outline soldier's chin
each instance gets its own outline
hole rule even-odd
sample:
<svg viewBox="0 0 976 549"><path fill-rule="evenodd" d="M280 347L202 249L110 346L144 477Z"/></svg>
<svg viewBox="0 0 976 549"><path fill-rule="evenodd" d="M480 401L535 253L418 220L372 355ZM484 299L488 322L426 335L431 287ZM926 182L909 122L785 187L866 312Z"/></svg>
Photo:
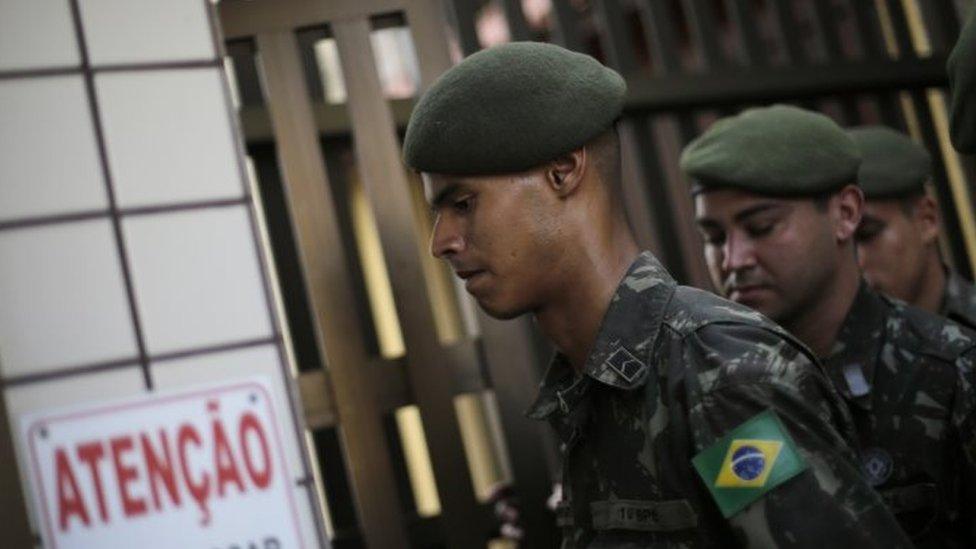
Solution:
<svg viewBox="0 0 976 549"><path fill-rule="evenodd" d="M490 317L500 320L510 320L519 317L528 312L527 308L506 304L498 303L491 299L479 298L477 301L481 309Z"/></svg>

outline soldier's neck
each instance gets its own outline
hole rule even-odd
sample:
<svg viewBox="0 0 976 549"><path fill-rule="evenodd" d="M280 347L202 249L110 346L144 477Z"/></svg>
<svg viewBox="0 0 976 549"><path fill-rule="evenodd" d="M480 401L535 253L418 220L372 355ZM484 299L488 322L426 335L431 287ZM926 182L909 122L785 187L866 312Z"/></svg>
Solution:
<svg viewBox="0 0 976 549"><path fill-rule="evenodd" d="M924 270L916 284L914 295L909 301L914 306L938 315L943 303L947 281L946 273L937 248L933 245L929 251Z"/></svg>
<svg viewBox="0 0 976 549"><path fill-rule="evenodd" d="M535 313L536 320L541 330L557 349L568 358L575 371L581 372L599 332L604 317L615 292L621 281L641 251L632 238L621 238L612 246L604 246L581 250L573 269L573 279L560 294L559 298Z"/></svg>
<svg viewBox="0 0 976 549"><path fill-rule="evenodd" d="M812 301L808 309L793 319L783 322L783 326L799 339L819 357L825 357L829 355L834 345L837 335L847 316L857 295L861 281L861 274L854 261L843 261L838 267L832 280Z"/></svg>

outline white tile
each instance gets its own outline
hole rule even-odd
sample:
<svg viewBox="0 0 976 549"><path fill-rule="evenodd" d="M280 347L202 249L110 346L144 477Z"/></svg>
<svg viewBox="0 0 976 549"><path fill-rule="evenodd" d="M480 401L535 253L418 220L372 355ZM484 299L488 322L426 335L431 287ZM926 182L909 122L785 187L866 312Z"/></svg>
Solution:
<svg viewBox="0 0 976 549"><path fill-rule="evenodd" d="M106 195L86 90L81 75L0 81L0 195L0 219L25 217L107 207Z"/></svg>
<svg viewBox="0 0 976 549"><path fill-rule="evenodd" d="M203 0L80 0L81 14L92 65L210 59L215 57L213 39L206 9L210 6Z"/></svg>
<svg viewBox="0 0 976 549"><path fill-rule="evenodd" d="M287 387L276 346L268 345L259 347L153 363L151 369L155 389L169 391L180 388L212 384L216 382L229 382L260 376L268 378L272 389L271 398L290 474L296 480L305 474L299 451L301 447L293 427L289 404Z"/></svg>
<svg viewBox="0 0 976 549"><path fill-rule="evenodd" d="M120 264L110 222L98 220L0 232L0 371L6 376L33 373L54 368L132 357L137 353Z"/></svg>
<svg viewBox="0 0 976 549"><path fill-rule="evenodd" d="M112 174L120 207L153 205L241 196L243 192L233 133L223 92L220 68L108 73L95 77Z"/></svg>
<svg viewBox="0 0 976 549"><path fill-rule="evenodd" d="M7 388L5 392L8 419L13 437L24 495L27 501L33 501L32 485L27 480L30 476L28 472L26 446L21 434L21 417L25 414L52 409L74 406L83 406L105 400L136 395L143 392L144 384L141 369L136 365L130 368L98 373L81 375L57 380ZM38 531L33 505L28 504L28 513L33 529Z"/></svg>
<svg viewBox="0 0 976 549"><path fill-rule="evenodd" d="M2 0L0 4L0 70L30 69L61 66L74 66L80 64L77 42L68 0Z"/></svg>
<svg viewBox="0 0 976 549"><path fill-rule="evenodd" d="M245 206L137 216L125 218L124 227L140 313L150 353L155 354L269 336L272 332L259 265Z"/></svg>

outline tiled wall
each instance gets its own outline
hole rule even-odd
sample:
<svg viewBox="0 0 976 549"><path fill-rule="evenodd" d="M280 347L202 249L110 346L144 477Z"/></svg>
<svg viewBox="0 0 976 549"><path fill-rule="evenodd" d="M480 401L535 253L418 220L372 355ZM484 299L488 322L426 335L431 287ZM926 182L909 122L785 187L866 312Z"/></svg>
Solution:
<svg viewBox="0 0 976 549"><path fill-rule="evenodd" d="M306 545L319 546L310 476L278 323L223 69L209 1L199 0L1 0L0 5L0 375L20 461L22 478L26 478L18 422L24 413L262 374L274 380L276 406L305 527ZM30 500L31 488L25 480L25 493Z"/></svg>

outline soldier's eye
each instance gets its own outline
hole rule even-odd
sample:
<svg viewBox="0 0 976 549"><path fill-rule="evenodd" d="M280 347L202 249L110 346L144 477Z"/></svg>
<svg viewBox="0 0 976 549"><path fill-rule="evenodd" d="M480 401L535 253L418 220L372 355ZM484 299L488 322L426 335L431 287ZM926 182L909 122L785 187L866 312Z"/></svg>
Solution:
<svg viewBox="0 0 976 549"><path fill-rule="evenodd" d="M724 243L725 239L725 234L720 232L702 232L701 235L703 240L707 245L716 246L720 246Z"/></svg>
<svg viewBox="0 0 976 549"><path fill-rule="evenodd" d="M759 223L747 226L746 231L750 237L755 237L753 238L767 236L773 229L776 223L771 222L767 223Z"/></svg>
<svg viewBox="0 0 976 549"><path fill-rule="evenodd" d="M455 200L452 204L452 206L455 211L459 213L466 213L471 210L473 201L472 197L465 197Z"/></svg>

